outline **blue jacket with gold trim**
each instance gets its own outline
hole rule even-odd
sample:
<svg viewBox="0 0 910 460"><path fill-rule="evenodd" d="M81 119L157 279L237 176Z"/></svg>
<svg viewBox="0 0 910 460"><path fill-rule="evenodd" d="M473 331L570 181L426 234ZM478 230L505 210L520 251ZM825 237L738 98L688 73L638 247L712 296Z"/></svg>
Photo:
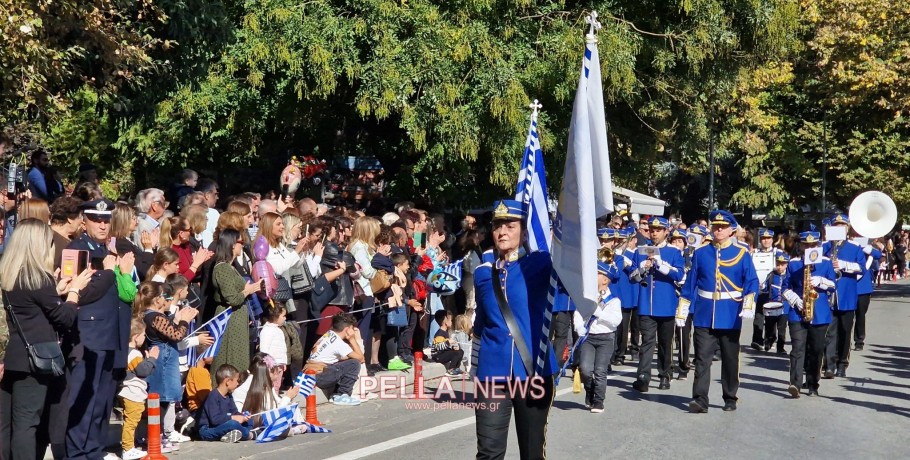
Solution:
<svg viewBox="0 0 910 460"><path fill-rule="evenodd" d="M520 256L514 261L483 263L474 272L475 291L477 306L473 334L480 339L480 348L477 357L477 378L482 381L502 381L512 378L524 381L533 369L526 370L518 350L502 315L496 296L493 283L498 282L503 286L503 291L534 361L542 338L542 328L548 306L548 294L552 264L550 255L542 251ZM541 377L548 377L554 374L558 368L552 346L548 344L548 356ZM502 277L493 268L502 263Z"/></svg>
<svg viewBox="0 0 910 460"><path fill-rule="evenodd" d="M845 241L840 244L836 257L839 262L840 274L836 278L836 289L837 301L831 308L841 311L855 311L857 307L859 278L864 277L866 257L861 248L852 242ZM833 244L825 243L825 255L830 258L834 248Z"/></svg>
<svg viewBox="0 0 910 460"><path fill-rule="evenodd" d="M662 267L654 266L646 272L640 268L641 263L647 259L646 255L636 253L632 260L632 266L625 268L630 274L632 281L637 283L632 287L638 289L638 314L659 317L671 317L675 315L679 297L677 293L677 283L683 279L685 262L682 252L677 248L664 243L659 249L660 258Z"/></svg>
<svg viewBox="0 0 910 460"><path fill-rule="evenodd" d="M819 276L825 280L825 287L815 287L818 296L814 305L814 314L810 325L822 325L831 323L832 315L828 297L835 292L835 274L831 260L824 256L819 263L813 265L811 276ZM801 258L793 258L788 265L789 283L789 289L802 298L804 290L804 285L803 281L805 266ZM801 313L795 308L791 308L789 315L789 321L797 322L802 320Z"/></svg>
<svg viewBox="0 0 910 460"><path fill-rule="evenodd" d="M695 327L719 329L742 329L741 311L745 309L754 309L756 298L759 292L759 282L749 250L741 245L729 242L721 248L714 245L709 245L696 249L692 258L692 264L685 283L682 289L680 303L685 305L693 315L693 323Z"/></svg>

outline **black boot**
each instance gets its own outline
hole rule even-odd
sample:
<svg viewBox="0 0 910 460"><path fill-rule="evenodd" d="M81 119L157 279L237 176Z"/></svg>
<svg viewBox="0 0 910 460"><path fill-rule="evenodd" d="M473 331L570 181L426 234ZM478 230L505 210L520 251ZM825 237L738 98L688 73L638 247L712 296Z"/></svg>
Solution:
<svg viewBox="0 0 910 460"><path fill-rule="evenodd" d="M669 390L670 388L670 379L666 377L661 377L658 389L661 390Z"/></svg>

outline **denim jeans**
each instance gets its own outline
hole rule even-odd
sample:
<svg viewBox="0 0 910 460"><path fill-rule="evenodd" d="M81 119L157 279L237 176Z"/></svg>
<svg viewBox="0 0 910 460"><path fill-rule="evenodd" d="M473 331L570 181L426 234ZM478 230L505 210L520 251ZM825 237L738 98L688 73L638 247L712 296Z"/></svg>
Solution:
<svg viewBox="0 0 910 460"><path fill-rule="evenodd" d="M603 334L589 334L585 340L580 346L580 360L579 367L587 396L594 403L602 403L604 399L607 383L608 366L612 358L615 347L615 332Z"/></svg>
<svg viewBox="0 0 910 460"><path fill-rule="evenodd" d="M242 439L246 439L249 435L250 431L250 427L247 422L242 424L233 419L215 427L204 425L199 427L199 435L202 440L209 441L219 441L221 437L233 430L239 430L242 434Z"/></svg>

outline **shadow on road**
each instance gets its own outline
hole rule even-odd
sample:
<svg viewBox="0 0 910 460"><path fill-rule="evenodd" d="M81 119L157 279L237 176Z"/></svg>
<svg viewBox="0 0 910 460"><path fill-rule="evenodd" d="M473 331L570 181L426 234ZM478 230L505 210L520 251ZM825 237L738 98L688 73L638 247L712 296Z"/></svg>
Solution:
<svg viewBox="0 0 910 460"><path fill-rule="evenodd" d="M641 393L634 390L623 389L619 394L620 397L632 401L647 401L677 408L684 411L688 411L688 404L691 398L687 397L664 393Z"/></svg>

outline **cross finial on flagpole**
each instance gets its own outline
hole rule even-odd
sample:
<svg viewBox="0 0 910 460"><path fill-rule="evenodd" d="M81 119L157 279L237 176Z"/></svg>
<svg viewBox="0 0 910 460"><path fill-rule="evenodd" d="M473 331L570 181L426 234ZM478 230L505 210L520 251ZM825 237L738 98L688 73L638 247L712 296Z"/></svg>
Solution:
<svg viewBox="0 0 910 460"><path fill-rule="evenodd" d="M601 23L597 21L598 15L596 11L592 11L589 15L587 15L585 19L586 23L590 25L589 31L589 35L593 36L598 29L599 31L602 27Z"/></svg>
<svg viewBox="0 0 910 460"><path fill-rule="evenodd" d="M542 107L542 106L536 98L533 102L528 105L528 107L532 109L532 117L536 117L537 116L539 111Z"/></svg>

